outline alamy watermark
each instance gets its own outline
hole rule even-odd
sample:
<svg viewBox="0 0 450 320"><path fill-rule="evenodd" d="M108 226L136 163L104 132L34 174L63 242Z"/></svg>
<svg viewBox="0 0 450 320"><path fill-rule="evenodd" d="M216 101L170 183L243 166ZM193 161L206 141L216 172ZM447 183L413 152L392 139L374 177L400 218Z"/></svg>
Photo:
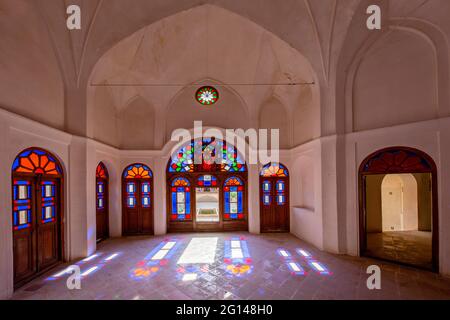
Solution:
<svg viewBox="0 0 450 320"><path fill-rule="evenodd" d="M186 129L177 129L173 131L171 138L172 141L178 142L172 149L171 154L175 153L183 147L189 144L192 140L197 141L203 141L203 138L212 138L226 142L227 146L234 146L244 162L248 164L264 164L274 162L279 162L279 129L257 129L251 128L246 130L242 129L225 129L225 137L223 131L215 128L210 128L203 130L202 121L194 121L194 127L193 132ZM211 164L221 164L224 162L222 148L220 144L211 144L205 147L200 144L194 143L194 155L193 160L195 165L204 163Z"/></svg>

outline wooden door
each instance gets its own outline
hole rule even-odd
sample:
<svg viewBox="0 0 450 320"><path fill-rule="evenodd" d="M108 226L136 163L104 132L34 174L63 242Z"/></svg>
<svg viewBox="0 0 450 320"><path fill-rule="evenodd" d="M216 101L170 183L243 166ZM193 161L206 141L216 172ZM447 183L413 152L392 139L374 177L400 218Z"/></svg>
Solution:
<svg viewBox="0 0 450 320"><path fill-rule="evenodd" d="M14 268L14 284L16 285L21 283L34 276L38 272L37 257L37 240L35 208L35 186L34 179L29 177L22 178L13 178L13 236Z"/></svg>
<svg viewBox="0 0 450 320"><path fill-rule="evenodd" d="M289 196L288 177L260 177L260 189L261 201L260 208L261 232L289 232Z"/></svg>
<svg viewBox="0 0 450 320"><path fill-rule="evenodd" d="M97 241L101 241L109 237L109 187L107 178L103 178L97 177L96 180L96 235Z"/></svg>
<svg viewBox="0 0 450 320"><path fill-rule="evenodd" d="M62 260L61 235L60 193L60 180L56 178L45 178L41 176L29 177L14 177L13 182L13 240L14 262L14 281L15 287L20 286L38 275L54 266Z"/></svg>
<svg viewBox="0 0 450 320"><path fill-rule="evenodd" d="M123 234L126 235L153 234L153 188L151 179L126 179L123 183Z"/></svg>
<svg viewBox="0 0 450 320"><path fill-rule="evenodd" d="M38 256L38 267L39 271L52 266L59 260L59 248L60 244L58 240L59 213L59 204L59 180L52 178L38 178L37 180L37 185L38 185L36 197L37 203L36 207L37 209L37 234Z"/></svg>

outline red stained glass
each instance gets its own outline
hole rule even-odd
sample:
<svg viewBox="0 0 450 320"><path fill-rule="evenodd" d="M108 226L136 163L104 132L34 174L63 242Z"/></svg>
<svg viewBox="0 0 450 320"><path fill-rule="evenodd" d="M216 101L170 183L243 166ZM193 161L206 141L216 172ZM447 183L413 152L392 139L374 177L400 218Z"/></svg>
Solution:
<svg viewBox="0 0 450 320"><path fill-rule="evenodd" d="M419 151L418 150L398 148L389 148L391 149L386 149L374 154L367 159L362 167L362 172L375 174L378 173L400 173L423 172L430 172L434 169L430 159Z"/></svg>
<svg viewBox="0 0 450 320"><path fill-rule="evenodd" d="M149 167L145 165L141 164L134 164L125 169L124 174L125 175L123 175L125 179L149 179L152 177L152 173Z"/></svg>
<svg viewBox="0 0 450 320"><path fill-rule="evenodd" d="M105 166L102 162L100 162L97 167L96 172L96 177L99 178L107 179L108 177L108 172Z"/></svg>
<svg viewBox="0 0 450 320"><path fill-rule="evenodd" d="M12 171L18 173L28 173L32 174L53 175L62 175L62 170L56 159L49 153L43 150L39 149L29 149L22 152L14 161Z"/></svg>
<svg viewBox="0 0 450 320"><path fill-rule="evenodd" d="M288 171L285 166L279 163L269 163L264 166L261 171L260 175L264 177L287 177L288 175Z"/></svg>
<svg viewBox="0 0 450 320"><path fill-rule="evenodd" d="M206 86L199 88L196 93L196 99L200 104L205 105L211 105L215 104L218 100L219 98L219 94L217 90L213 87L209 86Z"/></svg>

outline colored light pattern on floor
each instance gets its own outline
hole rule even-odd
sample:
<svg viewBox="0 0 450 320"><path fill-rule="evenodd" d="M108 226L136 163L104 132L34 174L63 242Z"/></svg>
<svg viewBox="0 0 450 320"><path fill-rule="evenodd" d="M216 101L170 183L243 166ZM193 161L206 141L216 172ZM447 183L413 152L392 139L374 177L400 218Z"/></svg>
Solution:
<svg viewBox="0 0 450 320"><path fill-rule="evenodd" d="M297 248L296 250L297 254L303 258L307 261L308 265L312 270L321 275L331 275L332 273L325 266L325 265L315 259L314 258L311 253L301 248Z"/></svg>
<svg viewBox="0 0 450 320"><path fill-rule="evenodd" d="M86 277L98 271L104 267L107 263L121 255L117 252L111 254L107 256L102 260L98 263L90 267L85 270L81 270L80 277ZM53 281L63 277L64 276L74 274L74 270L70 265L64 269L53 275L45 279L47 281ZM81 260L74 265L81 266L89 262L94 261L98 258L104 254L102 253L96 253Z"/></svg>
<svg viewBox="0 0 450 320"><path fill-rule="evenodd" d="M312 259L312 255L307 251L303 249L296 249L296 252L302 257L306 259Z"/></svg>
<svg viewBox="0 0 450 320"><path fill-rule="evenodd" d="M331 275L332 273L321 263L317 261L313 260L312 260L308 262L309 266L315 271L319 274L324 275Z"/></svg>
<svg viewBox="0 0 450 320"><path fill-rule="evenodd" d="M75 264L79 265L84 264L93 260L102 255L102 253L95 253L88 257L81 260L77 263Z"/></svg>
<svg viewBox="0 0 450 320"><path fill-rule="evenodd" d="M302 267L295 259L289 251L285 249L281 248L277 250L278 255L281 257L290 271L292 275L298 276L302 276L306 274L305 270Z"/></svg>
<svg viewBox="0 0 450 320"><path fill-rule="evenodd" d="M134 268L130 271L129 276L131 279L138 281L150 278L154 276L160 271L162 267L168 264L169 260L173 255L176 251L181 243L178 239L170 239L162 242L158 245L142 260L138 262Z"/></svg>
<svg viewBox="0 0 450 320"><path fill-rule="evenodd" d="M205 264L195 264L191 265L179 265L176 270L177 272L177 279L183 281L183 282L194 281L201 277L205 275L208 275L209 269L209 265Z"/></svg>
<svg viewBox="0 0 450 320"><path fill-rule="evenodd" d="M227 266L226 267L227 272L231 275L236 276L243 276L251 273L253 269L253 262L249 252L247 241L242 237L235 237L230 239L225 240L224 249L224 262Z"/></svg>

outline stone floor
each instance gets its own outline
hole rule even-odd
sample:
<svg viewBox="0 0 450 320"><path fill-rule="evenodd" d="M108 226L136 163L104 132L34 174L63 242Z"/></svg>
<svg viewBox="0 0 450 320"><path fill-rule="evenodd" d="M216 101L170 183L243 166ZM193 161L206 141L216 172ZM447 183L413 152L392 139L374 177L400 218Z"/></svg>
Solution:
<svg viewBox="0 0 450 320"><path fill-rule="evenodd" d="M176 234L152 237L133 237L107 240L99 245L97 255L82 261L71 262L81 267L81 290L69 290L66 285L68 274L61 273L69 264L59 267L16 291L12 299L450 299L450 281L432 273L364 258L341 256L324 253L288 234L252 235L248 233L204 233L200 234ZM381 290L368 290L366 284L367 279L366 268L373 263L381 267Z"/></svg>
<svg viewBox="0 0 450 320"><path fill-rule="evenodd" d="M432 269L432 232L412 231L388 231L390 232L374 233L367 233L367 250L365 255L372 257L396 261L407 264L430 270Z"/></svg>

